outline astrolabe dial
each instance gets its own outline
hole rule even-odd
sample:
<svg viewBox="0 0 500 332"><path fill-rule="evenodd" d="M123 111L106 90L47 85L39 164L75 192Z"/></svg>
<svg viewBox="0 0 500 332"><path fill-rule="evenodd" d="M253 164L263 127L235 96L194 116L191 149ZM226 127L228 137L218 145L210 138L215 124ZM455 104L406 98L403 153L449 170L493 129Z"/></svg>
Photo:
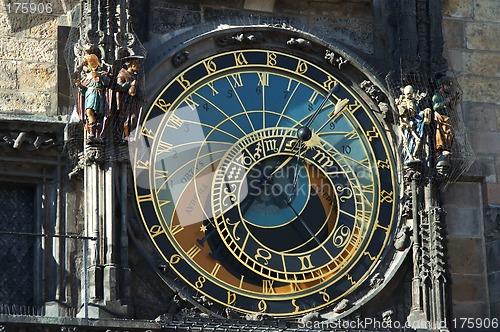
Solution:
<svg viewBox="0 0 500 332"><path fill-rule="evenodd" d="M224 308L230 308L243 313L263 313L278 317L289 317L328 308L357 289L374 269L389 239L395 218L397 191L395 167L390 145L377 118L359 95L348 84L325 68L303 57L267 49L242 49L215 54L190 64L169 80L155 98L142 122L140 137L145 148L136 153L134 167L137 205L149 237L169 269L193 290L193 296L204 296Z"/></svg>

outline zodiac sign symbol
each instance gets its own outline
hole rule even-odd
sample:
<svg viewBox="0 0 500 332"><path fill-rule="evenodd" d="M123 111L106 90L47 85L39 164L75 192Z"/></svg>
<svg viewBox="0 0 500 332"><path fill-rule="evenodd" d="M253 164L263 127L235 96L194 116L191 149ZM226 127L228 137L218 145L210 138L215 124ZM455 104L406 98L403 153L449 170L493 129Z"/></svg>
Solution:
<svg viewBox="0 0 500 332"><path fill-rule="evenodd" d="M228 184L229 188L228 187L224 188L224 194L226 194L226 195L223 200L223 206L227 206L235 202L237 198L235 194L233 193L235 192L237 188L236 184ZM229 199L230 203L226 201L228 201Z"/></svg>

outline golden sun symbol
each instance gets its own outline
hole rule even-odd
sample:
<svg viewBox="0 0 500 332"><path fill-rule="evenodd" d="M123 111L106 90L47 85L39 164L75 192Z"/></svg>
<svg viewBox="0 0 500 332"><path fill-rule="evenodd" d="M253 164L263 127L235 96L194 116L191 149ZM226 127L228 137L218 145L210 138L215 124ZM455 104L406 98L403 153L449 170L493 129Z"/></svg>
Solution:
<svg viewBox="0 0 500 332"><path fill-rule="evenodd" d="M313 131L312 130L312 135L310 139L302 144L308 149L313 149L321 146L321 141L319 136Z"/></svg>

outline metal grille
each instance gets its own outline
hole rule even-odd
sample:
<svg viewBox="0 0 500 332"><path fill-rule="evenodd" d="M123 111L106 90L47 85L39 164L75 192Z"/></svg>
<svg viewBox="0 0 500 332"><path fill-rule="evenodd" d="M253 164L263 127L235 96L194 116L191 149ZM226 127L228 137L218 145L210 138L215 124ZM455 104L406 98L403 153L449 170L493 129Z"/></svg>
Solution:
<svg viewBox="0 0 500 332"><path fill-rule="evenodd" d="M10 232L23 233L33 233L34 229L34 187L15 183L0 182L0 304L33 305L33 260L35 237L6 234Z"/></svg>

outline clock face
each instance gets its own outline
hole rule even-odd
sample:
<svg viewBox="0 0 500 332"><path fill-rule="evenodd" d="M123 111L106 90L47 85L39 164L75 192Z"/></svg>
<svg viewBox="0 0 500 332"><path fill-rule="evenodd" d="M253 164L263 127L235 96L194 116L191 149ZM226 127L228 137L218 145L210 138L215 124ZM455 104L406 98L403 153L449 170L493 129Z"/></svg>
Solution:
<svg viewBox="0 0 500 332"><path fill-rule="evenodd" d="M244 313L266 313L271 316L286 317L320 310L333 305L356 290L377 265L393 229L397 200L396 169L390 146L378 121L366 104L347 84L324 68L303 58L282 52L262 49L246 49L222 53L205 58L189 66L165 84L145 115L140 135L150 153L137 153L134 162L137 204L149 236L168 267L195 292L224 307L229 307ZM306 125L312 136L298 139L297 131Z"/></svg>

